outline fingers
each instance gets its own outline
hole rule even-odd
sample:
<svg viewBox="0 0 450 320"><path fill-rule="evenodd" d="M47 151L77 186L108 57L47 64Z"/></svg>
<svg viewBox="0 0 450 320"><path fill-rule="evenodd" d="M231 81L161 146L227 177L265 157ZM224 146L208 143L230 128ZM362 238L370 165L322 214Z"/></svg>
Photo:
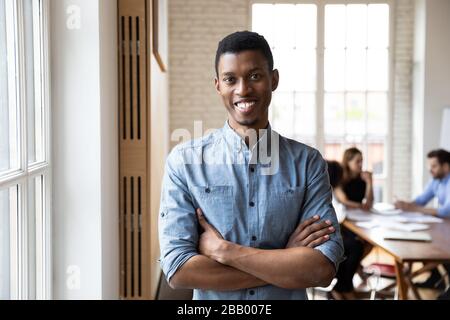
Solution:
<svg viewBox="0 0 450 320"><path fill-rule="evenodd" d="M317 215L314 216L306 220L299 224L292 235L292 237L296 237L297 236L307 227L317 221L320 217Z"/></svg>
<svg viewBox="0 0 450 320"><path fill-rule="evenodd" d="M201 209L199 207L196 211L197 217L200 225L206 233L207 232L212 232L219 238L223 239L223 237L219 231L212 225L208 222Z"/></svg>
<svg viewBox="0 0 450 320"><path fill-rule="evenodd" d="M320 230L325 229L331 226L331 221L329 220L324 220L326 221L321 221L314 224L308 226L302 230L298 237L300 241L304 240L312 234L313 234Z"/></svg>
<svg viewBox="0 0 450 320"><path fill-rule="evenodd" d="M329 235L325 235L325 236L319 238L313 241L307 245L307 247L312 248L314 248L319 245L329 240L330 236Z"/></svg>
<svg viewBox="0 0 450 320"><path fill-rule="evenodd" d="M204 216L202 211L199 207L196 211L197 216L199 223L204 230L207 230L210 226L208 222L206 220L205 216Z"/></svg>
<svg viewBox="0 0 450 320"><path fill-rule="evenodd" d="M304 245L307 246L311 247L311 245L317 246L316 245L318 244L314 244L318 242L320 243L321 242L316 240L323 240L321 241L327 240L329 239L329 235L335 232L335 228L332 226L327 227L329 228L322 229L311 234L303 241Z"/></svg>

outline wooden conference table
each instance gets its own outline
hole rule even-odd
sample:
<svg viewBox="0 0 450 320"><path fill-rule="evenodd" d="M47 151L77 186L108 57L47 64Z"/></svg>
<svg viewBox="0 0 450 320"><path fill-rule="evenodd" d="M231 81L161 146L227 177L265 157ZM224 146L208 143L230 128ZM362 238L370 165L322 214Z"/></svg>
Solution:
<svg viewBox="0 0 450 320"><path fill-rule="evenodd" d="M385 251L395 259L396 279L399 299L408 299L408 289L412 290L417 299L421 299L416 289L412 284L412 278L420 273L430 269L437 264L450 262L450 220L445 218L443 223L431 223L429 229L425 231L430 234L432 238L432 242L425 242L398 240L385 240L383 236L383 229L376 228L368 229L357 226L355 221L346 219L343 223L344 227L350 230L369 243ZM412 272L412 264L415 262L421 262L425 265L422 269ZM367 214L379 218L381 216L369 213Z"/></svg>

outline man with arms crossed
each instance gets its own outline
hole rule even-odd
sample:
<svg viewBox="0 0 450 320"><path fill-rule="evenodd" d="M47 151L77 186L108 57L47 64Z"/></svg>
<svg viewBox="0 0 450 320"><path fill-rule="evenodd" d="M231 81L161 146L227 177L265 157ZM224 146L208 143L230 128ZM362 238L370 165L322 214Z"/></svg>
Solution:
<svg viewBox="0 0 450 320"><path fill-rule="evenodd" d="M335 213L331 201L331 190L325 162L318 151L301 143L279 136L268 124L268 111L273 91L277 88L279 77L278 71L273 69L273 57L269 46L264 37L252 32L244 31L228 35L219 44L216 55L216 74L215 85L228 113L228 119L223 128L207 136L178 145L168 156L162 191L159 225L161 253L161 266L172 288L194 288L194 299L307 299L305 288L329 285L342 258L343 246Z"/></svg>

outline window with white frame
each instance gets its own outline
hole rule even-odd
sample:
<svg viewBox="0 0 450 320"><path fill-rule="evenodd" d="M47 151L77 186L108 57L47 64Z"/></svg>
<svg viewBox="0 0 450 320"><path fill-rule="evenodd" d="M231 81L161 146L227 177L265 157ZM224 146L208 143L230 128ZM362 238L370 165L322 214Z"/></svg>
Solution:
<svg viewBox="0 0 450 320"><path fill-rule="evenodd" d="M49 119L47 18L48 0L1 0L0 5L0 299L42 299L49 298L50 290L50 180L50 162Z"/></svg>
<svg viewBox="0 0 450 320"><path fill-rule="evenodd" d="M275 66L280 72L280 84L273 96L270 112L271 125L283 135L313 146L319 149L326 159L341 161L344 150L354 145L363 151L365 168L374 172L375 201L384 201L388 198L387 185L389 124L390 68L390 7L388 2L351 3L350 1L340 4L336 1L309 1L309 3L290 4L256 3L252 4L252 29L266 37L273 51Z"/></svg>

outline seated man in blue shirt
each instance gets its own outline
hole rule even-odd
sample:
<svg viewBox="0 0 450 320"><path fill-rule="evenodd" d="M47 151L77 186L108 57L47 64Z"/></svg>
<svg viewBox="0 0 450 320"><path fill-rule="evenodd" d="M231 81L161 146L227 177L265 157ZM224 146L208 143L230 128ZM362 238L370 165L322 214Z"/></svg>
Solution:
<svg viewBox="0 0 450 320"><path fill-rule="evenodd" d="M430 151L427 156L428 160L429 169L432 179L425 188L424 192L411 202L399 201L396 202L396 207L405 211L412 211L446 218L450 218L450 152L442 149ZM424 207L435 197L437 197L439 206L438 208L430 208Z"/></svg>
<svg viewBox="0 0 450 320"><path fill-rule="evenodd" d="M159 230L161 253L161 266L172 288L194 288L194 299L307 299L305 288L329 285L343 256L343 247L338 224L332 204L331 190L325 162L318 151L305 145L278 135L269 125L268 111L273 91L278 87L279 73L273 67L273 57L267 41L257 33L245 31L230 34L220 42L216 54L216 73L215 86L228 113L228 119L223 128L201 138L177 145L168 156L162 190ZM321 224L313 223L321 219Z"/></svg>
<svg viewBox="0 0 450 320"><path fill-rule="evenodd" d="M444 218L450 218L450 154L448 151L441 149L430 151L427 156L428 160L429 169L432 179L425 188L424 192L411 202L399 201L395 204L397 208L407 211L420 212ZM436 268L431 271L431 275L426 281L414 284L418 287L441 289L445 289L445 284L437 268ZM438 208L428 208L424 206L435 197L437 197L439 206ZM444 268L450 273L450 264L444 264Z"/></svg>

